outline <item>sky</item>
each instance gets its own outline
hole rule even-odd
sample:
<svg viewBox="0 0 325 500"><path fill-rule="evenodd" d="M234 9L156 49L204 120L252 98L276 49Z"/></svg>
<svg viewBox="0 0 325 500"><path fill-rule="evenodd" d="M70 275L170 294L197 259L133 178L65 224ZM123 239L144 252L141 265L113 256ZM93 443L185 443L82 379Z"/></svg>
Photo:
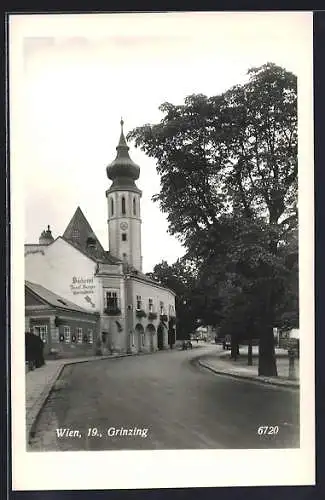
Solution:
<svg viewBox="0 0 325 500"><path fill-rule="evenodd" d="M215 95L246 79L246 72L251 67L273 62L300 76L302 59L308 56L310 17L305 13L231 13L212 13L52 15L32 16L22 26L22 76L19 80L21 106L17 115L23 135L20 145L20 168L24 178L25 243L37 243L41 232L50 224L54 238L62 234L77 207L81 208L104 248L108 249L107 210L105 192L111 184L106 175L106 167L115 157L120 131L120 120L123 116L125 134L135 127L148 123L158 123L162 117L159 107L163 102L182 104L186 96L195 93L202 93L208 96ZM185 252L178 240L167 233L166 215L161 213L158 204L152 202L151 197L160 190L160 182L155 166L155 161L130 144L130 156L142 168L137 184L143 192L141 205L143 270L148 273L162 258L172 263Z"/></svg>

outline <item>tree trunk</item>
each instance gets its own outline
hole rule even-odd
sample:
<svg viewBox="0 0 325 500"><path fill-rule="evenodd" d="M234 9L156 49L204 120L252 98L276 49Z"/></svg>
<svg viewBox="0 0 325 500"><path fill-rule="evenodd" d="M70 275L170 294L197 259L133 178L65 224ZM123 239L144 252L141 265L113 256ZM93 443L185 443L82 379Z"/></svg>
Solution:
<svg viewBox="0 0 325 500"><path fill-rule="evenodd" d="M248 365L251 366L253 365L252 350L252 338L249 338L248 345Z"/></svg>
<svg viewBox="0 0 325 500"><path fill-rule="evenodd" d="M259 357L258 376L277 376L276 358L275 356L274 339L273 330L272 326L267 326L261 331L259 343Z"/></svg>
<svg viewBox="0 0 325 500"><path fill-rule="evenodd" d="M237 359L238 354L239 356L239 347L238 342L234 337L232 334L231 339L231 356L230 356L235 362Z"/></svg>

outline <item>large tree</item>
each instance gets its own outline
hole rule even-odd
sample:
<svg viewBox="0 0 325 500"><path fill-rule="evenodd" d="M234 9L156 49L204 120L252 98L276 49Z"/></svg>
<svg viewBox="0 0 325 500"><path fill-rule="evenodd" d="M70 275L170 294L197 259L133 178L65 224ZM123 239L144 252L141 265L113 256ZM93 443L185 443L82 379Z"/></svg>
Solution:
<svg viewBox="0 0 325 500"><path fill-rule="evenodd" d="M222 261L223 276L219 275L220 281L229 280L229 272L240 294L249 298L250 314L254 314L254 323L259 332L260 343L259 374L264 375L276 375L273 336L273 329L285 295L285 281L288 276L286 249L289 245L288 237L297 226L297 84L295 75L274 64L269 63L261 67L249 69L247 82L232 88L220 96L208 97L200 94L187 97L183 105L163 104L160 109L164 115L160 123L136 128L128 135L145 153L155 159L161 182L161 191L153 197L167 215L170 233L176 235L188 250L188 256L203 268ZM229 309L235 312L243 302L238 296Z"/></svg>

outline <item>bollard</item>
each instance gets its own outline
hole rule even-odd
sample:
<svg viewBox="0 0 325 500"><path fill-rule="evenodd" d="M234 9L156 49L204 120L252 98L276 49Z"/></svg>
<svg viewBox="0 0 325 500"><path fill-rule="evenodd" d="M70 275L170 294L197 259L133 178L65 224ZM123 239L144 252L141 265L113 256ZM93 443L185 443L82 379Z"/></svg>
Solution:
<svg viewBox="0 0 325 500"><path fill-rule="evenodd" d="M289 365L289 379L291 380L295 380L296 378L295 356L295 353L293 348L289 348L291 349L288 349Z"/></svg>

